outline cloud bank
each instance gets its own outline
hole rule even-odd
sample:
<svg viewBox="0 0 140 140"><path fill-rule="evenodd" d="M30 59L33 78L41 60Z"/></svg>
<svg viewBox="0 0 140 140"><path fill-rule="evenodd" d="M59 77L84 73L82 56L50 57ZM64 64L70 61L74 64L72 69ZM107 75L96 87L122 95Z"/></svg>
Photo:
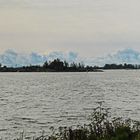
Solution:
<svg viewBox="0 0 140 140"><path fill-rule="evenodd" d="M102 57L90 58L80 57L77 53L73 52L64 53L62 52L52 52L47 55L40 55L40 54L33 52L35 53L28 54L18 53L12 50L8 50L4 52L4 53L0 55L0 62L3 66L4 65L11 67L11 66L14 67L24 66L31 65L41 65L46 61L51 61L57 58L68 61L69 63L76 62L83 62L87 65L91 65L93 66L95 65L102 66L106 64L116 63L117 64L129 63L130 64L140 64L140 52L136 51L132 49L125 49L120 51L119 51L113 54L110 54L106 56Z"/></svg>
<svg viewBox="0 0 140 140"><path fill-rule="evenodd" d="M6 51L2 54L0 56L0 63L3 65L5 65L9 67L16 67L32 65L41 65L46 61L51 61L57 58L61 59L62 60L66 60L70 63L71 62L78 61L78 54L73 52L66 53L58 52L53 52L47 55L41 55L37 53L32 52L34 53L28 54L18 53L13 50L8 50Z"/></svg>
<svg viewBox="0 0 140 140"><path fill-rule="evenodd" d="M89 61L91 65L98 65L103 66L105 64L113 64L111 63L120 64L128 63L131 64L140 64L140 52L134 50L130 48L127 49L126 49L116 52L117 53L107 55L107 56L95 58L96 59L88 60L87 62Z"/></svg>

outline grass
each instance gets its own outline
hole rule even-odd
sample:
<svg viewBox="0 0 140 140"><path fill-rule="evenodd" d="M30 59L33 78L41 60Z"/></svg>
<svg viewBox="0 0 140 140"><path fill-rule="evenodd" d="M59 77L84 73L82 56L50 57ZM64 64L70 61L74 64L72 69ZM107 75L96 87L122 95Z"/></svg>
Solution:
<svg viewBox="0 0 140 140"><path fill-rule="evenodd" d="M100 106L94 109L93 113L89 116L90 124L82 126L77 126L77 128L67 127L60 127L58 131L59 132L55 132L53 127L51 128L52 132L52 135L48 136L43 135L37 138L33 138L33 140L140 140L140 123L136 121L134 121L130 119L124 120L121 118L112 118L111 119L110 114L107 109L102 108L101 104ZM23 140L23 134L19 139L15 139L18 140Z"/></svg>

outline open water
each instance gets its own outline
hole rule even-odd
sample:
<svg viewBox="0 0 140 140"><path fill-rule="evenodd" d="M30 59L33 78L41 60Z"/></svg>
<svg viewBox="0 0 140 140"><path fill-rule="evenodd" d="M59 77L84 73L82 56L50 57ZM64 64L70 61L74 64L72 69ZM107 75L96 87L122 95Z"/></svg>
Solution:
<svg viewBox="0 0 140 140"><path fill-rule="evenodd" d="M46 133L49 133L49 128L52 126L56 128L59 126L68 126L82 124L87 123L88 114L89 116L92 112L94 108L98 106L98 102L104 102L103 104L106 108L110 108L112 115L115 116L129 117L140 121L140 70L111 70L103 72L83 73L0 73L0 136L4 139L12 139L19 136L20 132L24 131L27 136L35 136L40 134L44 129Z"/></svg>

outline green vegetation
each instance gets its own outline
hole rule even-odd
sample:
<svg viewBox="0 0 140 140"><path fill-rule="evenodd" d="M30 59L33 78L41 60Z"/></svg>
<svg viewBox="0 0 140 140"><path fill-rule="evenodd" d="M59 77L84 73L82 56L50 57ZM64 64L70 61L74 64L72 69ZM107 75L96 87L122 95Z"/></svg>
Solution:
<svg viewBox="0 0 140 140"><path fill-rule="evenodd" d="M92 71L96 72L96 71L100 72L102 70L98 70L98 67L86 66L82 63L76 63L74 62L70 64L69 63L65 61L61 61L60 59L55 59L55 60L48 62L46 61L42 66L38 65L34 66L30 65L31 66L16 67L12 67L2 66L0 63L0 72L83 72Z"/></svg>
<svg viewBox="0 0 140 140"><path fill-rule="evenodd" d="M35 140L140 140L140 124L139 122L128 119L129 120L124 120L121 118L112 118L110 117L110 113L107 112L109 111L105 109L100 106L98 106L90 116L89 118L90 120L90 124L82 126L77 126L76 128L68 127L60 127L57 133L55 133L54 128L51 128L52 132L52 135L50 136L45 136L43 133L41 137L35 138L33 139ZM18 140L23 140L23 134L22 137L19 139L15 139Z"/></svg>
<svg viewBox="0 0 140 140"><path fill-rule="evenodd" d="M42 65L34 65L18 67L12 67L2 66L2 64L0 64L0 72L103 72L103 70L114 69L140 69L140 65L126 64L127 63L123 64L106 64L102 67L96 66L88 66L88 65L86 66L82 63L78 63L72 62L74 63L69 63L65 61L61 61L60 59L56 59L52 61L47 62L49 61L44 62L44 64Z"/></svg>
<svg viewBox="0 0 140 140"><path fill-rule="evenodd" d="M86 66L82 63L78 63L72 62L74 63L69 63L65 61L61 61L60 59L56 59L52 61L47 62L49 61L44 62L44 64L42 65L34 65L18 67L12 67L2 66L2 64L0 64L0 72L103 72L103 70L114 69L140 69L140 65L126 64L127 63L123 64L106 64L102 67L96 66L88 66L88 65Z"/></svg>
<svg viewBox="0 0 140 140"><path fill-rule="evenodd" d="M104 64L106 65L102 68L105 69L140 69L140 65L126 64L127 63L123 64Z"/></svg>

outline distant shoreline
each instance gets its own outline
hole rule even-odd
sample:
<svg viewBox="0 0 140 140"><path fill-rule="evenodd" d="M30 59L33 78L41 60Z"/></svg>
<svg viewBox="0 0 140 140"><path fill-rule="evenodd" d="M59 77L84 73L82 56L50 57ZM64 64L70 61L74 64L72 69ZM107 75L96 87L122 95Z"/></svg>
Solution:
<svg viewBox="0 0 140 140"><path fill-rule="evenodd" d="M21 70L16 70L16 68L12 70L8 70L12 68L7 68L9 69L1 70L0 69L0 73L9 73L7 72L16 73L23 73L21 72L25 73L29 73L32 72L39 73L43 72L44 73L56 73L54 72L59 73L63 72L66 73L72 73L70 72L74 73L79 72L81 73L88 72L86 73L91 72L105 72L103 70L99 69L94 70L90 71L58 71L52 70L38 71L21 71L23 70L19 71Z"/></svg>
<svg viewBox="0 0 140 140"><path fill-rule="evenodd" d="M102 66L88 66L90 65L85 66L84 63L74 63L76 62L69 63L65 61L61 61L60 59L55 59L52 61L46 61L42 66L40 65L20 66L22 67L12 67L2 66L2 64L0 64L0 72L104 72L104 70L129 70L140 69L140 65L136 64L125 64L127 63L121 64L105 64L105 65L101 67Z"/></svg>
<svg viewBox="0 0 140 140"><path fill-rule="evenodd" d="M20 70L22 71L18 70L17 69L19 68L14 68L10 69L12 68L6 68L8 69L0 70L0 73L9 73L7 72L14 73L30 73L34 72L35 73L77 73L75 72L81 73L85 73L94 72L92 73L96 72L94 73L98 72L102 72L114 70L115 71L123 70L127 71L132 70L140 70L140 69L97 69L90 71L62 71L48 70L42 71L44 70L40 71L36 71L38 70L33 71L27 70L28 71Z"/></svg>

